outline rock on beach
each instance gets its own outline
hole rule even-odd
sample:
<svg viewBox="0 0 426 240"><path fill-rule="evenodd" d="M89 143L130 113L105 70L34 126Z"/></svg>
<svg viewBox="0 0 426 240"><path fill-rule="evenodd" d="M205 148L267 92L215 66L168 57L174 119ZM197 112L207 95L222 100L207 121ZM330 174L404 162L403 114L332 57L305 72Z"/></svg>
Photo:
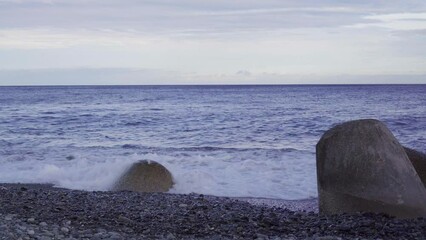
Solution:
<svg viewBox="0 0 426 240"><path fill-rule="evenodd" d="M404 149L407 155L415 169L417 173L426 188L426 154L416 151L416 150L405 147L404 148Z"/></svg>
<svg viewBox="0 0 426 240"><path fill-rule="evenodd" d="M367 119L347 122L336 126L326 132L317 144L317 168L319 203L319 211L323 214L332 214L361 212L380 212L399 217L417 217L426 216L426 190L410 160L402 147L387 127L378 120Z"/></svg>
<svg viewBox="0 0 426 240"><path fill-rule="evenodd" d="M171 174L165 167L158 163L154 161L143 160L135 163L121 176L113 186L112 190L117 191L123 191L123 190L139 192L167 192L173 185L173 179Z"/></svg>

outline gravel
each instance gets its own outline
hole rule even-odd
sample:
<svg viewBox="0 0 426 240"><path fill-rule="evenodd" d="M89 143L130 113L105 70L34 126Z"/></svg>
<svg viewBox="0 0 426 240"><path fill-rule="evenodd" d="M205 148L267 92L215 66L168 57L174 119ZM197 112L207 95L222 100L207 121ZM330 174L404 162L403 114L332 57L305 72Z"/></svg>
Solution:
<svg viewBox="0 0 426 240"><path fill-rule="evenodd" d="M111 192L91 192L54 188L48 185L0 184L0 239L177 239L341 239L426 239L426 218L405 220L397 219L384 215L368 213L348 214L329 216L322 216L315 212L295 211L269 205L256 204L234 199L193 194L186 195L159 193Z"/></svg>

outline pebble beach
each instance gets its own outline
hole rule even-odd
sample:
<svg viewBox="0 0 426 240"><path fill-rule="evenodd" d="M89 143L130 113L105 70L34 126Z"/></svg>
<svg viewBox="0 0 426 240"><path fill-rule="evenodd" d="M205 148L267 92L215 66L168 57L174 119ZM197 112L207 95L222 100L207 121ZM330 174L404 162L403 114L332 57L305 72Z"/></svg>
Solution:
<svg viewBox="0 0 426 240"><path fill-rule="evenodd" d="M287 201L235 199L194 194L143 193L125 192L94 192L63 189L41 184L0 184L0 239L146 239L424 239L426 235L426 219L422 218L406 220L398 219L385 215L366 213L320 216L314 209L316 199L300 201Z"/></svg>

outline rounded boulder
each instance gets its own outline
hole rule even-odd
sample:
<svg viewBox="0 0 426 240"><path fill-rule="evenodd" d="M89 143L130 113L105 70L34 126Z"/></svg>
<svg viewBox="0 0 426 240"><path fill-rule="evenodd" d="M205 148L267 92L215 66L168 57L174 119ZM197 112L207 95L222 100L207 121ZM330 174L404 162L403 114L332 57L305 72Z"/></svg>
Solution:
<svg viewBox="0 0 426 240"><path fill-rule="evenodd" d="M113 186L112 190L117 191L122 191L149 192L167 192L173 185L173 179L171 173L163 166L155 161L141 160L131 165L131 166L118 180Z"/></svg>
<svg viewBox="0 0 426 240"><path fill-rule="evenodd" d="M401 218L426 216L426 191L421 181L403 148L385 125L377 120L367 119L347 122L336 126L326 132L316 146L317 170L319 202L319 209L321 214L332 214L362 212L370 212L385 213Z"/></svg>

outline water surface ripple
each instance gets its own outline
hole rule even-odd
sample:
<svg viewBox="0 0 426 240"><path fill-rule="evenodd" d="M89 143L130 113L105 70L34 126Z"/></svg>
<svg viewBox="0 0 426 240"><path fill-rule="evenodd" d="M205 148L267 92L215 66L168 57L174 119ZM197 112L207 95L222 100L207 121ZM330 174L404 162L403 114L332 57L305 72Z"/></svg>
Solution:
<svg viewBox="0 0 426 240"><path fill-rule="evenodd" d="M402 144L426 152L426 85L403 85L353 86L159 86L15 87L0 87L0 182L50 182L62 187L92 190L106 190L128 165L139 159L152 159L166 166L174 176L176 184L172 192L185 193L193 192L223 196L293 199L316 197L315 145L325 130L340 122L363 118L376 118L386 123Z"/></svg>

